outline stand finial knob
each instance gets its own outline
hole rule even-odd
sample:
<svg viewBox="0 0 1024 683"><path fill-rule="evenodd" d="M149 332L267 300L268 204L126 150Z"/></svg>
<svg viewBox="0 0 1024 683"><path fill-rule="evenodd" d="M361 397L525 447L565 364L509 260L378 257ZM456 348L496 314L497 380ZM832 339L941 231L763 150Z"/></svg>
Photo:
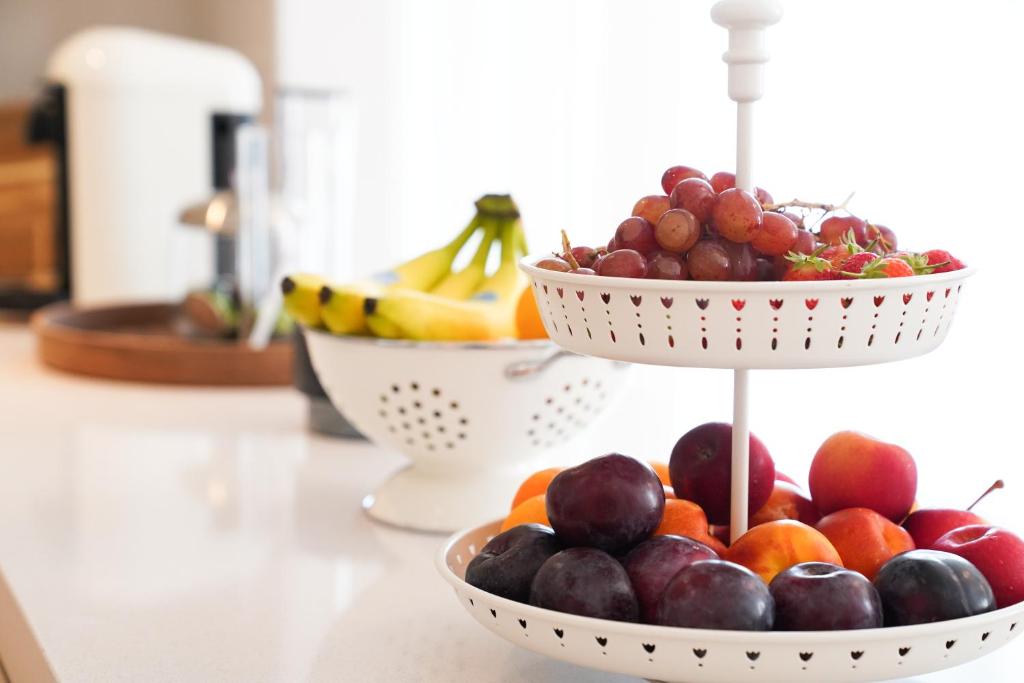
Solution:
<svg viewBox="0 0 1024 683"><path fill-rule="evenodd" d="M729 30L729 47L722 57L729 66L729 97L736 102L752 102L762 98L764 87L764 66L770 57L765 45L765 29L782 19L782 5L776 0L721 0L712 7L711 16L713 21Z"/></svg>

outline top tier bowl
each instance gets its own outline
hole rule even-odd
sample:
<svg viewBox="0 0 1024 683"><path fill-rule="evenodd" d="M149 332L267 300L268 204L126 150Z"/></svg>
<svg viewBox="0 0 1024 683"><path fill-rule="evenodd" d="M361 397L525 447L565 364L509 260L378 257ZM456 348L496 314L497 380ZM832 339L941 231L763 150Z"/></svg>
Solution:
<svg viewBox="0 0 1024 683"><path fill-rule="evenodd" d="M540 256L527 256L519 264L530 279L545 328L554 342L575 353L637 363L689 367L765 369L774 368L815 368L866 365L906 359L927 353L938 346L949 331L964 281L973 273L972 269L903 278L809 282L718 282L653 280L568 274L533 267Z"/></svg>

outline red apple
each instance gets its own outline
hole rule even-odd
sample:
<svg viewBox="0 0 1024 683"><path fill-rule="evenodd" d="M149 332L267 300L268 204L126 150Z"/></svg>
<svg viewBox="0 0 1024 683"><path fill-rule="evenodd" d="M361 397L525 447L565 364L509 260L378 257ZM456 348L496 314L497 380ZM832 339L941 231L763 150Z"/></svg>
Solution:
<svg viewBox="0 0 1024 683"><path fill-rule="evenodd" d="M989 523L976 514L965 510L947 509L919 509L911 513L902 523L903 528L910 534L914 541L916 547L928 549L933 547L935 541L952 530L969 525L984 525Z"/></svg>
<svg viewBox="0 0 1024 683"><path fill-rule="evenodd" d="M905 449L857 432L845 431L830 436L818 450L813 459L809 475L809 486L813 501L821 514L826 515L845 508L862 507L872 509L897 524L905 518L915 499L917 483L917 472L914 460Z"/></svg>
<svg viewBox="0 0 1024 683"><path fill-rule="evenodd" d="M1002 608L1024 601L1024 540L1010 531L997 527L983 524L962 527L951 531L941 537L933 544L932 549L953 553L972 563L987 579L995 596L997 607Z"/></svg>

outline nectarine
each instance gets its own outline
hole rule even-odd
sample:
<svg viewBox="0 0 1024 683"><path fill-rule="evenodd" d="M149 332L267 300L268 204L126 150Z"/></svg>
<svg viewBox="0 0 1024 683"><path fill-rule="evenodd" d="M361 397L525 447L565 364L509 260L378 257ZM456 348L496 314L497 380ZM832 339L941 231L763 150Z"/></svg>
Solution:
<svg viewBox="0 0 1024 683"><path fill-rule="evenodd" d="M794 520L779 520L756 526L735 541L726 551L724 559L744 566L760 576L767 584L778 574L793 565L804 562L824 562L842 566L841 556L824 535L810 526Z"/></svg>
<svg viewBox="0 0 1024 683"><path fill-rule="evenodd" d="M914 549L915 545L909 533L904 529L872 510L865 508L848 508L828 515L819 521L816 528L826 536L839 553L845 567L859 572L872 581L881 566L897 554Z"/></svg>

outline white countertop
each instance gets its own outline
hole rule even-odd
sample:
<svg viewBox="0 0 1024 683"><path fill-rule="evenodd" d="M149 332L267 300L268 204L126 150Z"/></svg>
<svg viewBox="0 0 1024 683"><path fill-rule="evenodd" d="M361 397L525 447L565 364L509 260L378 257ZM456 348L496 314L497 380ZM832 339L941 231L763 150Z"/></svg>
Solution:
<svg viewBox="0 0 1024 683"><path fill-rule="evenodd" d="M561 681L603 682L632 680L559 663L511 646L474 624L435 572L432 559L442 539L378 526L362 514L359 501L402 463L401 457L361 443L315 437L305 430L305 399L291 390L234 390L169 388L83 379L46 370L34 359L32 338L22 326L0 324L0 656L13 683L21 683L16 668L42 660L59 681L401 681L501 683ZM1020 680L1024 640L1017 641L981 661L918 680L937 683L971 680L1000 683Z"/></svg>

